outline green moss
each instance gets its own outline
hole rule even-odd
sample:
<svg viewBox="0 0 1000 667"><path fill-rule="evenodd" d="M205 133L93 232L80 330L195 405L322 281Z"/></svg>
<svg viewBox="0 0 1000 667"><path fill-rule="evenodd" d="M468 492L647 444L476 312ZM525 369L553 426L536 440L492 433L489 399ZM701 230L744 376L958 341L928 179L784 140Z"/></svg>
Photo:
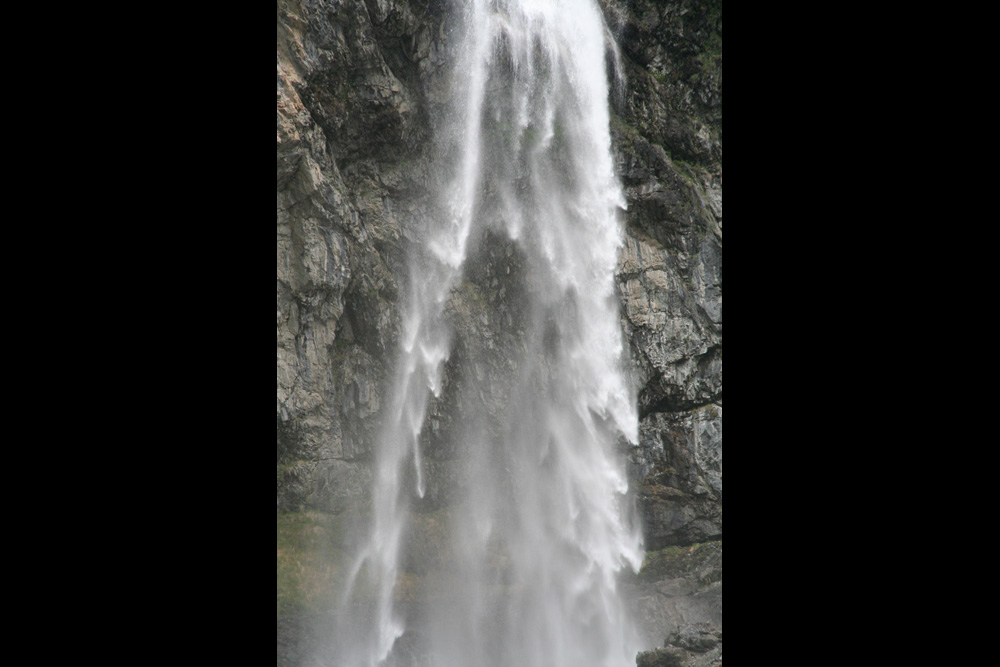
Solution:
<svg viewBox="0 0 1000 667"><path fill-rule="evenodd" d="M287 473L302 464L307 462L302 460L296 460L292 461L287 461L283 463L279 463L277 466L277 476L279 480L283 479Z"/></svg>
<svg viewBox="0 0 1000 667"><path fill-rule="evenodd" d="M342 581L342 575L345 565L345 555L342 550L342 526L335 516L313 511L277 514L277 616L308 610L324 604L334 595Z"/></svg>
<svg viewBox="0 0 1000 667"><path fill-rule="evenodd" d="M722 2L713 2L708 4L707 11L707 22L713 29L705 45L708 55L721 57L722 51Z"/></svg>
<svg viewBox="0 0 1000 667"><path fill-rule="evenodd" d="M694 164L677 156L673 151L668 148L664 148L675 168L675 171L686 181L690 184L693 183L693 173L696 168Z"/></svg>
<svg viewBox="0 0 1000 667"><path fill-rule="evenodd" d="M721 5L711 4L707 12L707 22L710 27L709 33L702 45L704 50L696 58L703 72L710 74L714 74L721 70L722 64L723 43L722 32L722 10Z"/></svg>
<svg viewBox="0 0 1000 667"><path fill-rule="evenodd" d="M700 543L683 547L668 547L657 551L647 552L643 565L637 576L638 581L648 582L676 578L693 573L709 563L712 559L721 554L722 541ZM703 585L713 583L721 578L721 561L718 568L711 568L699 582Z"/></svg>
<svg viewBox="0 0 1000 667"><path fill-rule="evenodd" d="M610 117L610 125L612 130L631 140L633 140L641 136L639 130L625 121L623 117L613 110L611 110Z"/></svg>
<svg viewBox="0 0 1000 667"><path fill-rule="evenodd" d="M636 156L635 142L641 136L639 130L628 123L617 113L611 109L610 120L610 128L613 133L621 137L620 146L627 153L632 156Z"/></svg>
<svg viewBox="0 0 1000 667"><path fill-rule="evenodd" d="M461 283L456 287L453 293L454 300L452 303L462 316L469 317L481 313L488 306L488 301L477 284L467 279L463 279Z"/></svg>

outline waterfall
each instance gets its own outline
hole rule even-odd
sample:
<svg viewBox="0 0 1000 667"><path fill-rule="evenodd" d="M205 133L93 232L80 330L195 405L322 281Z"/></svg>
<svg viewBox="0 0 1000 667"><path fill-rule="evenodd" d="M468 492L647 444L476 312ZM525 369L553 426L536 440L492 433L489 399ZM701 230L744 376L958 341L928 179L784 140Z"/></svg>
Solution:
<svg viewBox="0 0 1000 667"><path fill-rule="evenodd" d="M405 633L419 626L428 664L445 667L500 665L507 667L633 666L637 644L615 584L622 568L638 569L643 554L640 534L626 507L627 482L617 443L637 441L638 422L633 390L624 373L624 354L614 280L625 200L615 174L609 129L607 52L615 49L595 0L471 0L464 8L464 35L456 46L452 83L453 107L438 129L445 184L440 194L441 219L429 220L413 257L399 353L387 417L377 447L370 538L349 572L348 596L363 586L371 602L370 615L342 625L337 665L408 664L398 648ZM471 253L498 237L516 247L523 272L523 328L507 384L500 431L475 409L460 415L458 468L465 477L449 517L450 585L446 593L405 610L395 601L409 514L429 489L422 438L429 405L448 391L442 375L453 344L445 313L450 295L461 285ZM491 384L469 371L465 392L490 392Z"/></svg>

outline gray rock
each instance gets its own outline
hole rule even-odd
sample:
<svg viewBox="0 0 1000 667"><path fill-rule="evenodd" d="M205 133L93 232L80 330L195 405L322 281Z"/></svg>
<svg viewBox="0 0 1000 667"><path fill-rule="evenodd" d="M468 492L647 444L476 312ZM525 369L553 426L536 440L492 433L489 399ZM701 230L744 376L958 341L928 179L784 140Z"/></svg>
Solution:
<svg viewBox="0 0 1000 667"><path fill-rule="evenodd" d="M679 646L694 653L704 653L715 648L722 642L722 631L714 624L704 623L690 624L682 627L677 634L666 639L666 644Z"/></svg>
<svg viewBox="0 0 1000 667"><path fill-rule="evenodd" d="M640 424L640 439L638 447L632 448L629 455L631 477L640 480L637 490L640 514L643 518L647 549L656 550L668 546L690 544L717 539L722 535L722 401L689 411L676 413L655 413L646 417Z"/></svg>
<svg viewBox="0 0 1000 667"><path fill-rule="evenodd" d="M722 630L711 623L700 622L683 626L666 639L665 646L639 653L636 657L637 667L710 667L722 664Z"/></svg>
<svg viewBox="0 0 1000 667"><path fill-rule="evenodd" d="M686 664L688 657L688 653L681 648L672 646L659 648L639 653L636 658L636 663L637 667L682 667Z"/></svg>
<svg viewBox="0 0 1000 667"><path fill-rule="evenodd" d="M623 582L622 592L641 636L643 647L650 649L674 641L687 626L702 627L699 623L722 629L722 542L709 542L687 547L672 547L647 556L647 561L636 580Z"/></svg>

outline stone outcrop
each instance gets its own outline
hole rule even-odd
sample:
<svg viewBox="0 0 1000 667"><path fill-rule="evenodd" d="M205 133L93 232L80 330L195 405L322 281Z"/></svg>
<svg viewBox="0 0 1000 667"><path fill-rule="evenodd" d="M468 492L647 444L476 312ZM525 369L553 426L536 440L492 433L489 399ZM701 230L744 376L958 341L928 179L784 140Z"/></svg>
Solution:
<svg viewBox="0 0 1000 667"><path fill-rule="evenodd" d="M643 568L636 577L623 579L623 594L629 602L638 629L646 646L655 647L670 643L690 626L722 628L722 544L721 540L698 543L683 547L671 547L648 553Z"/></svg>
<svg viewBox="0 0 1000 667"><path fill-rule="evenodd" d="M386 402L385 391L399 336L401 287L406 281L408 248L418 237L421 220L436 213L432 196L437 176L431 152L434 120L449 97L443 71L451 38L449 0L278 0L277 31L277 507L279 514L309 511L336 518L364 507L370 490L372 454ZM617 279L640 411L640 442L625 451L650 557L641 575L623 586L650 648L675 640L665 651L688 664L721 649L721 642L698 654L692 628L721 627L722 451L722 2L601 0L607 23L620 48L621 83L611 99L613 147L628 203L625 243L620 255ZM500 238L469 263L469 272L445 311L455 332L455 345L443 381L460 385L465 374L501 378L515 371L520 322L517 248ZM453 467L453 406L444 401L432 403L425 434L429 483L424 516L444 510L462 477ZM279 664L299 664L291 636L295 615L309 609L279 607ZM499 428L505 396L481 397ZM690 563L671 550L691 550ZM681 559L658 569L656 562Z"/></svg>
<svg viewBox="0 0 1000 667"><path fill-rule="evenodd" d="M278 2L278 153L277 372L278 511L312 508L338 513L366 496L371 476L369 461L384 400L385 376L399 337L398 278L404 271L403 233L424 212L427 172L423 147L429 136L427 117L433 104L424 97L442 56L432 45L442 39L443 18L430 11L430 6L398 2L323 2L316 0Z"/></svg>
<svg viewBox="0 0 1000 667"><path fill-rule="evenodd" d="M708 623L687 624L682 629L668 637L665 646L648 651L640 652L636 659L637 667L716 667L722 665L722 632L718 627Z"/></svg>

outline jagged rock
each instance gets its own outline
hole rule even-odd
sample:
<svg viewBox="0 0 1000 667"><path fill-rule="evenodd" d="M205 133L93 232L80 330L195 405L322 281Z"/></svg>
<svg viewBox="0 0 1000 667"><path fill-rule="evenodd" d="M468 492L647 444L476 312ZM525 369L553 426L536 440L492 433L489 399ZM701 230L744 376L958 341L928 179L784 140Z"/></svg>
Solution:
<svg viewBox="0 0 1000 667"><path fill-rule="evenodd" d="M684 667L688 657L687 652L678 647L662 647L655 649L639 653L636 658L636 663L637 667Z"/></svg>
<svg viewBox="0 0 1000 667"><path fill-rule="evenodd" d="M677 632L666 638L665 646L637 654L636 659L637 667L710 667L722 664L722 631L715 625L703 622L684 626Z"/></svg>
<svg viewBox="0 0 1000 667"><path fill-rule="evenodd" d="M722 631L716 626L709 623L698 623L684 626L678 633L666 638L665 644L679 646L694 653L704 653L713 649L722 642Z"/></svg>
<svg viewBox="0 0 1000 667"><path fill-rule="evenodd" d="M398 165L404 158L420 162L429 133L426 110L418 101L424 95L408 44L421 31L425 50L442 37L440 14L419 19L410 2L325 3L314 0L284 0L278 4L277 338L278 506L282 512L307 507L337 511L367 499L371 477L370 458L385 405L384 386L399 335L398 280L405 274L402 226L420 215L421 197L401 194L421 191L427 166L401 170Z"/></svg>
<svg viewBox="0 0 1000 667"><path fill-rule="evenodd" d="M670 547L654 552L647 553L646 561L637 577L623 581L622 591L645 645L650 648L661 645L665 638L677 636L685 626L702 623L722 628L722 542L706 542L685 547Z"/></svg>
<svg viewBox="0 0 1000 667"><path fill-rule="evenodd" d="M722 402L680 413L655 413L646 417L640 424L640 443L630 453L630 470L632 478L640 480L637 490L647 549L656 550L667 546L691 544L719 538L722 534Z"/></svg>

